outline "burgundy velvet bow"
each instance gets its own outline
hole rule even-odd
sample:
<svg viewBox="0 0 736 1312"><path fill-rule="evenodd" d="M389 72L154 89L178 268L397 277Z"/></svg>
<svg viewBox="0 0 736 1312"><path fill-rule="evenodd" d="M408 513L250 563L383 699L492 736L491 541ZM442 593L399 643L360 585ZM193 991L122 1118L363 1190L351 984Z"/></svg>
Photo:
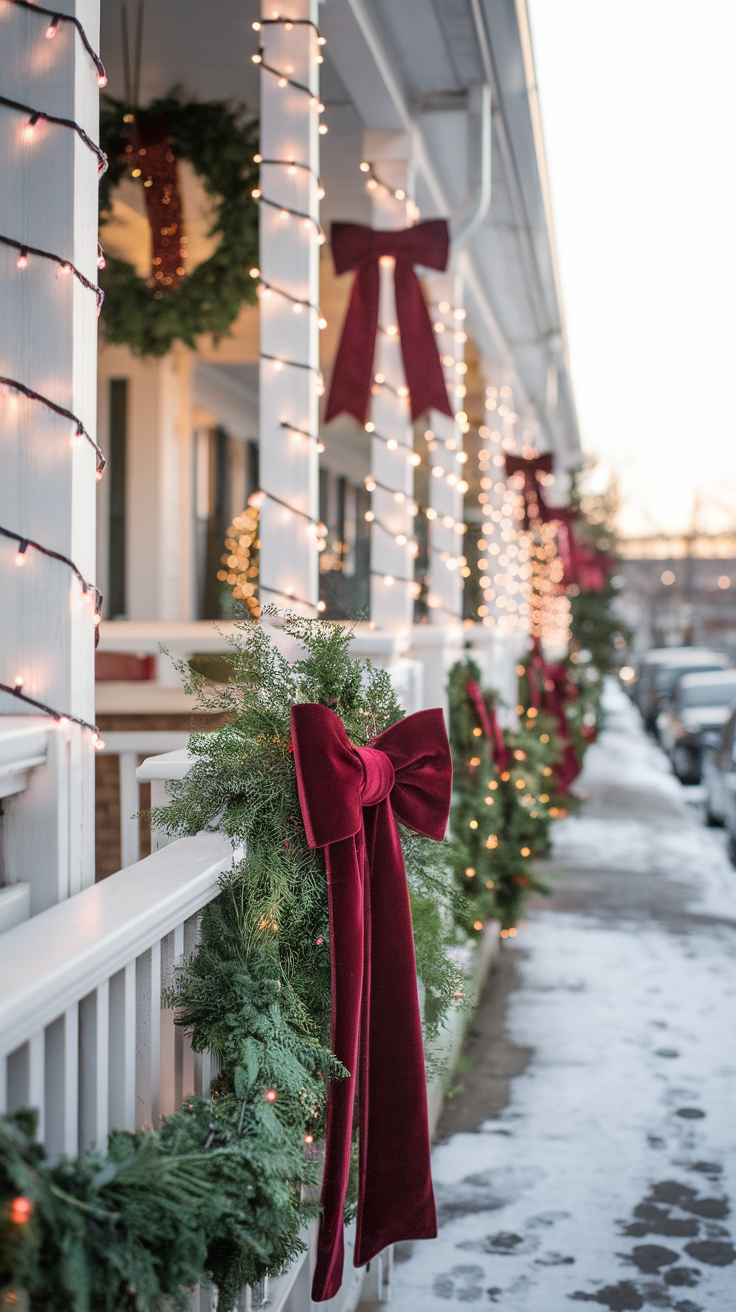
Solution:
<svg viewBox="0 0 736 1312"><path fill-rule="evenodd" d="M396 820L439 842L444 836L450 808L452 767L442 710L424 710L393 725L364 748L353 747L337 714L320 704L298 704L291 709L292 735L301 808L309 846L325 849L329 894L332 977L332 1049L351 1077L331 1084L328 1101L326 1153L322 1190L322 1213L312 1296L315 1301L329 1299L340 1289L343 1267L343 1206L348 1179L355 1090L358 1071L360 1139L358 1216L354 1265L363 1265L391 1242L436 1236L436 1216L431 1178L426 1086L409 895Z"/></svg>
<svg viewBox="0 0 736 1312"><path fill-rule="evenodd" d="M555 517L555 512L546 505L538 475L551 472L553 465L553 454L549 452L530 459L509 455L505 459L505 470L507 478L520 473L524 478L523 496L525 509L524 528L528 528L532 519L540 519L546 522Z"/></svg>
<svg viewBox="0 0 736 1312"><path fill-rule="evenodd" d="M574 521L577 517L577 512L571 507L563 511L554 510L554 517L559 520L558 537L558 550L563 562L564 570L562 584L566 587L572 584L577 584L581 591L601 591L605 586L607 577L616 564L615 558L603 553L596 551L594 547L580 541L574 531Z"/></svg>
<svg viewBox="0 0 736 1312"><path fill-rule="evenodd" d="M478 715L483 732L491 745L492 756L500 771L504 771L508 763L508 750L497 717L495 707L488 708L480 686L474 681L467 681L466 688L469 696Z"/></svg>
<svg viewBox="0 0 736 1312"><path fill-rule="evenodd" d="M565 701L574 699L568 693L569 686L565 669L562 664L548 665L544 658L539 641L535 637L531 660L527 672L532 704L538 706L540 701L537 689L537 672L540 676L544 693L542 701L543 709L556 720L558 734L563 746L562 758L554 765L554 775L560 792L566 795L571 784L580 772L580 760L571 736L565 710Z"/></svg>
<svg viewBox="0 0 736 1312"><path fill-rule="evenodd" d="M375 230L363 225L344 222L333 223L331 231L332 254L336 273L340 275L354 268L356 276L336 358L325 415L325 423L343 412L353 414L362 425L368 420L379 307L379 261L381 256L393 256L396 262L394 276L396 307L401 348L413 419L432 407L452 417L434 333L420 284L412 266L417 264L443 271L446 267L449 251L449 232L446 219L426 221L406 230Z"/></svg>

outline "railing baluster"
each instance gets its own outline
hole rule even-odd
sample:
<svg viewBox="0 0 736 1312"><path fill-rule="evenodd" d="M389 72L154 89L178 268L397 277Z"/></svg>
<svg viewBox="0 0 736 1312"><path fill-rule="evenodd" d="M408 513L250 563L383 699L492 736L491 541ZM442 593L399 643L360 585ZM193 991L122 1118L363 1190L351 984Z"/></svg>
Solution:
<svg viewBox="0 0 736 1312"><path fill-rule="evenodd" d="M98 986L96 992L96 1011L95 1128L96 1144L100 1151L106 1151L109 1125L109 1020L110 1016L109 993L109 980L104 980Z"/></svg>
<svg viewBox="0 0 736 1312"><path fill-rule="evenodd" d="M29 1043L28 1082L28 1104L38 1110L38 1117L37 1136L40 1142L44 1140L45 1132L45 1030L40 1030L31 1036Z"/></svg>
<svg viewBox="0 0 736 1312"><path fill-rule="evenodd" d="M64 1017L64 1069L63 1088L64 1110L63 1150L68 1156L76 1155L79 1148L79 1007L76 1003L66 1010Z"/></svg>
<svg viewBox="0 0 736 1312"><path fill-rule="evenodd" d="M161 946L159 941L136 959L137 1022L136 1027L136 1129L144 1126L157 1127L160 1115L160 1075L161 1065L160 1040Z"/></svg>
<svg viewBox="0 0 736 1312"><path fill-rule="evenodd" d="M140 808L139 795L139 785L136 775L138 763L138 753L133 751L121 751L119 755L119 787L120 809L121 867L125 868L140 860L140 824L137 813Z"/></svg>
<svg viewBox="0 0 736 1312"><path fill-rule="evenodd" d="M161 1116L172 1115L178 1109L176 1101L176 1037L174 1021L174 1012L172 1008L161 1007ZM161 940L161 989L171 987L174 979L173 971L175 956L175 931L172 931Z"/></svg>

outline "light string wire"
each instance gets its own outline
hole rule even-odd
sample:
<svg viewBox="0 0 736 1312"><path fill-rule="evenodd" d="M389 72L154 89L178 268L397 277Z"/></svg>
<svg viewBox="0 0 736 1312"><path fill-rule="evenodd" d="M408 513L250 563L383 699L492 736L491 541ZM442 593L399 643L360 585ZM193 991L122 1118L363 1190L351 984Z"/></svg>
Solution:
<svg viewBox="0 0 736 1312"><path fill-rule="evenodd" d="M264 584L259 581L257 585L259 592L264 591L275 596L286 597L290 600L309 607L315 610L320 611L325 609L325 602L319 601L316 603L299 597L283 588L279 589L272 588Z"/></svg>
<svg viewBox="0 0 736 1312"><path fill-rule="evenodd" d="M31 547L50 558L58 560L67 565L80 582L84 595L92 593L95 606L95 612L99 613L103 599L102 594L97 587L86 579L73 561L63 554L46 547L34 540L0 525L0 534L19 543L19 551L18 556L23 557L27 548ZM16 559L16 564L21 564L22 560Z"/></svg>
<svg viewBox="0 0 736 1312"><path fill-rule="evenodd" d="M5 0L17 7L31 12L44 14L52 18L52 22L47 29L46 36L50 37L54 35L59 22L67 22L73 24L77 31L84 47L90 56L98 72L98 84L101 88L107 85L107 75L103 64L100 58L93 48L79 19L73 16L33 3L28 0Z"/></svg>
<svg viewBox="0 0 736 1312"><path fill-rule="evenodd" d="M280 427L317 443L317 451L320 453L324 452L325 447L320 436L312 434L306 430L300 428L284 420L280 420Z"/></svg>
<svg viewBox="0 0 736 1312"><path fill-rule="evenodd" d="M287 366L304 369L316 374L324 386L324 377L322 372L319 368L303 362L292 361L266 353L260 352L260 358L271 361L280 366Z"/></svg>
<svg viewBox="0 0 736 1312"><path fill-rule="evenodd" d="M94 733L96 740L100 742L100 731L97 725L70 714L61 712L23 693L21 687L17 685L13 686L0 682L0 690L8 693L20 700L40 710L54 719L59 723L71 722L90 730Z"/></svg>
<svg viewBox="0 0 736 1312"><path fill-rule="evenodd" d="M325 38L322 37L318 26L311 19L305 18L292 18L277 15L271 18L263 18L252 23L252 30L259 31L265 26L278 25L284 25L288 30L296 26L311 26L317 34L319 44L325 44Z"/></svg>
<svg viewBox="0 0 736 1312"><path fill-rule="evenodd" d="M311 524L318 524L322 522L314 518L306 512L287 503L263 488L259 488L254 497L260 497L265 498L279 505L285 509L295 514L304 518Z"/></svg>
<svg viewBox="0 0 736 1312"><path fill-rule="evenodd" d="M32 128L39 119L73 130L98 159L98 172L100 176L107 170L108 164L107 156L78 123L74 120L54 115L42 110L38 110L0 95L0 104L22 113L27 113L30 117L28 126Z"/></svg>
<svg viewBox="0 0 736 1312"><path fill-rule="evenodd" d="M263 158L260 154L256 154L253 158L253 162L259 165L281 165L295 169L299 168L310 173L320 186L320 175L308 164L292 159L271 159Z"/></svg>
<svg viewBox="0 0 736 1312"><path fill-rule="evenodd" d="M97 459L97 471L100 476L106 464L105 458L100 448L90 435L79 418L70 411L20 382L8 377L0 376L0 385L5 386L22 394L29 398L38 402L54 412L72 421L76 426L76 436L85 438L94 449Z"/></svg>
<svg viewBox="0 0 736 1312"><path fill-rule="evenodd" d="M318 240L321 239L320 244L323 244L326 239L325 235L320 223L309 214L292 208L284 204L278 203L262 194L259 188L255 188L251 193L254 199L260 204L264 204L283 213L303 220L313 225L318 233Z"/></svg>
<svg viewBox="0 0 736 1312"><path fill-rule="evenodd" d="M62 270L72 273L85 288L94 292L97 303L98 315L104 301L105 294L102 288L92 282L72 263L55 254L2 235L0 235L0 243L20 251L20 257L18 264L18 268L26 268L26 263L21 264L20 260L27 260L27 256L31 254L48 260L57 263Z"/></svg>
<svg viewBox="0 0 736 1312"><path fill-rule="evenodd" d="M258 284L258 289L264 288L283 297L296 305L302 306L322 315L321 307L312 303L308 300L297 297L277 286L268 282L264 279L259 277Z"/></svg>

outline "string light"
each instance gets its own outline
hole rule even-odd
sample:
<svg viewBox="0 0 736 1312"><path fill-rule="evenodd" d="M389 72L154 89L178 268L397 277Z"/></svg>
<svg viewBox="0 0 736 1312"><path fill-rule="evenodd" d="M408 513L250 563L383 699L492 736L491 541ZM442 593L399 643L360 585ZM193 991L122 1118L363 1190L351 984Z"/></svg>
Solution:
<svg viewBox="0 0 736 1312"><path fill-rule="evenodd" d="M102 150L74 120L54 115L2 96L0 96L0 104L10 109L30 115L26 128L32 130L40 119L52 124L65 127L74 131L97 158L98 162L98 173L101 177L108 167L108 159Z"/></svg>
<svg viewBox="0 0 736 1312"><path fill-rule="evenodd" d="M251 194L256 201L278 210L281 218L296 217L302 219L305 225L314 225L317 231L319 244L323 244L325 240L325 235L318 221L305 212L294 209L263 196L259 188L254 188Z"/></svg>
<svg viewBox="0 0 736 1312"><path fill-rule="evenodd" d="M57 264L61 272L67 273L72 272L79 281L85 288L94 292L96 296L98 315L101 309L104 299L104 290L86 278L84 274L68 261L57 255L47 251L24 244L14 239L0 235L0 244L16 249L20 252L16 264L19 269L25 269L28 265L28 256L31 254L49 260Z"/></svg>
<svg viewBox="0 0 736 1312"><path fill-rule="evenodd" d="M50 16L52 20L45 32L47 39L55 36L60 22L66 22L74 25L86 50L91 58L96 68L98 85L103 88L107 83L107 78L104 66L91 44L81 23L76 17L49 9L26 0L5 0L5 2L13 4L17 7L35 13Z"/></svg>
<svg viewBox="0 0 736 1312"><path fill-rule="evenodd" d="M296 297L285 290L260 278L260 271L257 269L250 269L250 277L259 279L258 290L265 289L269 293L275 293L283 297L293 303L295 307L303 308L308 308L316 312L320 317L320 326L327 327L326 320L322 320L322 313L319 305L315 305L307 300Z"/></svg>
<svg viewBox="0 0 736 1312"><path fill-rule="evenodd" d="M0 375L0 385L4 386L21 393L30 399L34 400L71 421L76 425L74 437L85 437L97 454L97 470L100 475L105 466L105 459L101 450L91 437L79 419L71 412L37 392L16 380Z"/></svg>

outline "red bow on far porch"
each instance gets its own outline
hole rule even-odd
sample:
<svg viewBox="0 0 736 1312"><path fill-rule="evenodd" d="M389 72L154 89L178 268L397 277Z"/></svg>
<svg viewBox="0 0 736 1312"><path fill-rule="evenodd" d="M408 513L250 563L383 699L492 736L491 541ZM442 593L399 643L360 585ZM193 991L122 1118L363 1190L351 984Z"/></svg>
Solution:
<svg viewBox="0 0 736 1312"><path fill-rule="evenodd" d="M325 416L326 422L343 412L353 414L362 425L368 420L378 318L380 282L379 261L383 255L395 258L394 286L400 343L413 420L432 407L451 417L453 412L448 399L434 333L420 284L413 266L417 264L442 271L446 268L449 251L449 232L446 219L426 221L406 230L375 230L360 224L341 222L332 223L331 235L333 260L338 276L354 268L356 275L335 363Z"/></svg>
<svg viewBox="0 0 736 1312"><path fill-rule="evenodd" d="M506 454L505 461L505 470L507 478L520 473L524 479L523 492L525 512L523 526L526 530L534 518L546 522L555 517L555 512L548 507L544 499L539 478L541 474L551 473L553 465L553 454L548 452L530 459Z"/></svg>

